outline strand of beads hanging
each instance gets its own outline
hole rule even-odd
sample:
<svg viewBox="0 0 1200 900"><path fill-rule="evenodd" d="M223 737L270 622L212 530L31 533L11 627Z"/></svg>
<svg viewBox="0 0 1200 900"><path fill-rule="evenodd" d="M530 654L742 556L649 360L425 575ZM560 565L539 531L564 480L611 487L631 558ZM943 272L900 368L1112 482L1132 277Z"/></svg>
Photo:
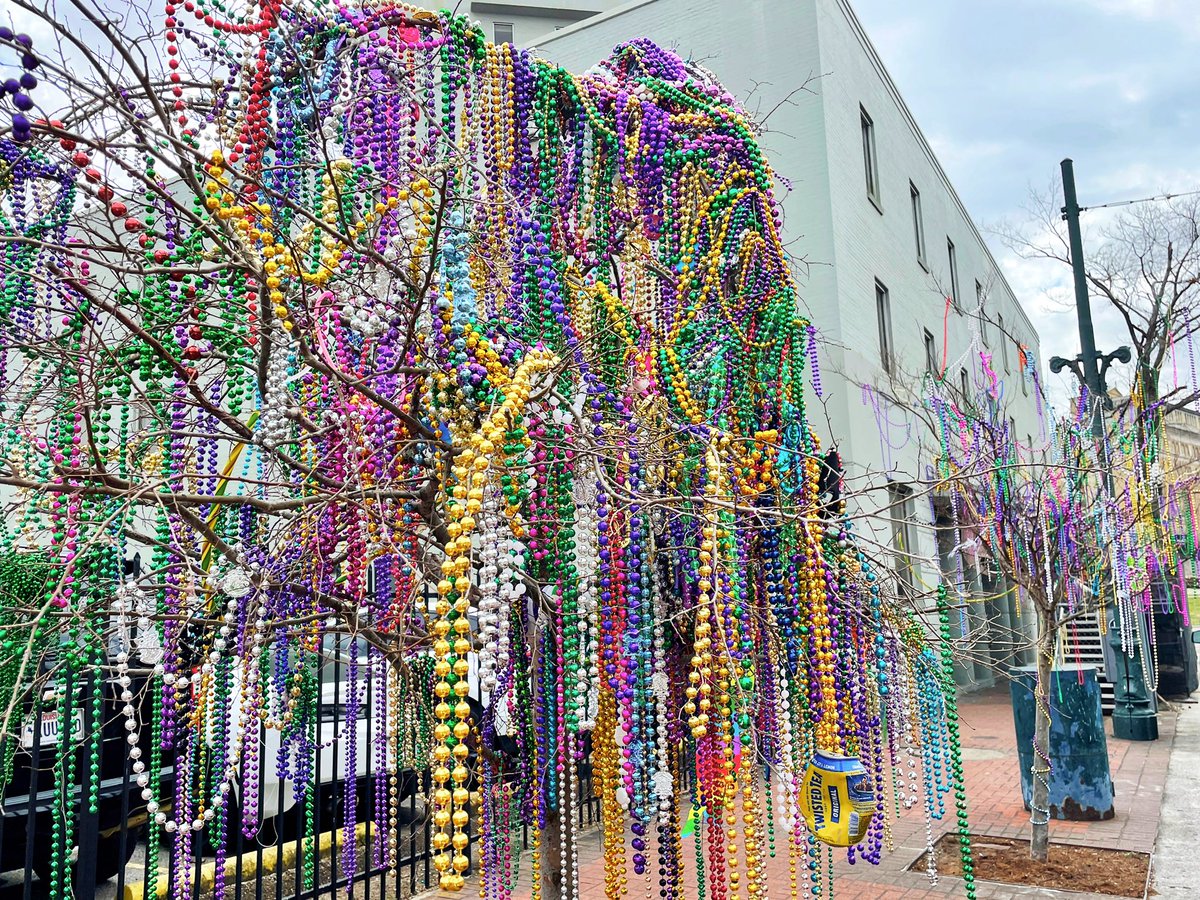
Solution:
<svg viewBox="0 0 1200 900"><path fill-rule="evenodd" d="M6 177L0 181L0 437L23 504L1 547L18 570L32 547L63 563L45 585L14 587L5 629L0 688L25 690L18 660L70 638L73 682L82 692L111 655L133 774L148 813L147 873L174 897L193 894L196 854L257 837L260 822L236 812L281 797L309 838L297 875L311 889L322 875L315 834L324 779L347 780L346 835L370 808L373 868L401 864L401 810L428 769L431 863L440 887L456 891L477 874L482 897L508 900L519 875L523 830L533 836L533 871L581 897L576 828L589 769L602 816L606 898L645 884L677 897L693 876L713 900L766 895L767 855L786 843L795 892L834 884L827 844L877 863L886 832L883 773L909 758L913 806L920 755L931 817L960 773L955 730L928 674L930 648L856 541L843 496L839 454L823 452L805 413L805 373L819 393L815 329L799 315L772 174L746 112L709 72L643 39L623 43L594 71L578 76L510 45L492 46L467 18L396 3L257 2L235 14L215 0L165 4L165 72L119 83L120 97L97 118L80 115L0 142ZM56 823L55 883L66 884L74 820ZM355 768L329 773L330 752L349 767L368 757L377 774L366 799ZM134 157L110 133L145 133L155 155ZM100 699L58 697L61 711L107 714ZM344 846L338 862L349 885L367 857Z"/></svg>
<svg viewBox="0 0 1200 900"><path fill-rule="evenodd" d="M34 124L27 115L33 111L35 104L30 92L39 84L34 72L39 68L40 62L33 49L33 39L27 34L14 32L6 26L0 26L0 45L6 45L16 53L21 71L19 78L6 78L1 85L0 98L9 98L14 110L11 115L11 135L14 142L22 144L30 141ZM45 124L45 120L40 120L40 124Z"/></svg>
<svg viewBox="0 0 1200 900"><path fill-rule="evenodd" d="M949 763L954 791L957 821L956 826L961 857L961 871L968 900L975 900L976 893L972 851L968 815L957 706L957 692L954 677L954 655L950 622L950 611L947 587L942 582L937 589L937 607L939 620L941 676L946 714L946 724L949 734Z"/></svg>

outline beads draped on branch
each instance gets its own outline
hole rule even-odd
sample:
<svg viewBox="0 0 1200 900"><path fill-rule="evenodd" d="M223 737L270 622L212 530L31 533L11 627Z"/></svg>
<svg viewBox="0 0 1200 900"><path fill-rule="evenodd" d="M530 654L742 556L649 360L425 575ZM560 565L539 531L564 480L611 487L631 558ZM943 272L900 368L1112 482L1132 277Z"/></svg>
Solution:
<svg viewBox="0 0 1200 900"><path fill-rule="evenodd" d="M772 177L747 114L709 72L643 39L625 43L589 75L577 76L512 46L493 46L464 18L398 4L262 3L234 19L218 4L167 4L169 130L202 193L194 197L147 152L144 190L132 190L55 123L45 123L19 153L6 143L2 324L5 371L6 451L35 482L23 521L5 532L8 553L34 545L44 524L63 568L52 596L73 639L99 641L119 560L149 516L155 544L145 586L123 592L119 613L127 633L136 607L139 637L121 646L122 679L145 673L153 716L127 704L135 769L151 812L148 880L161 845L175 854L172 891L186 893L190 854L205 831L223 854L231 827L253 836L257 821L232 822L225 798L235 780L252 810L271 764L312 823L322 674L343 633L363 637L336 740L355 746L360 707L373 719L378 783L368 808L382 834L379 864L395 864L399 780L381 774L408 765L431 768L434 865L444 889L462 888L472 833L479 839L483 895L508 897L519 855L518 822L543 835L552 816L569 832L560 847L535 851L534 873L559 865L572 896L579 894L572 822L588 765L601 802L609 897L633 874L678 886L686 870L679 802L704 809L694 863L715 897L764 896L767 848L785 842L792 869L819 873L821 829L802 784L809 761L855 758L856 825L834 840L874 863L884 847L886 770L920 755L930 816L957 782L936 768L949 743L941 677L918 628L852 538L836 452L825 456L805 416L802 377L816 334L799 315ZM96 205L120 227L115 243L89 258L73 236ZM55 424L40 430L11 418L58 383ZM203 56L223 75L202 99L179 75ZM125 100L141 122L154 122L162 100L130 87ZM158 775L173 759L174 795L164 797ZM121 288L96 275L118 255ZM60 185L28 203L35 177ZM181 11L193 12L212 36L185 26ZM61 324L35 312L65 308Z"/></svg>

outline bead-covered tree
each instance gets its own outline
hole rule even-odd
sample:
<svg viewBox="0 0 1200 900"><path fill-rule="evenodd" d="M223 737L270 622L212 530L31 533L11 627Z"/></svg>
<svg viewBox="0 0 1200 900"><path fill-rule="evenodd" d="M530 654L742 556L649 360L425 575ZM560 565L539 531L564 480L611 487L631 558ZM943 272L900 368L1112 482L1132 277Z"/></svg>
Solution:
<svg viewBox="0 0 1200 900"><path fill-rule="evenodd" d="M904 426L913 438L927 473L919 486L931 502L941 575L934 589L944 645L956 648L957 661L998 667L1003 678L1010 676L1009 663L1031 650L1036 668L1032 744L1030 852L1036 862L1048 860L1051 814L1051 773L1057 762L1051 754L1052 671L1078 655L1077 624L1100 617L1102 638L1117 647L1118 666L1143 666L1144 619L1160 604L1151 588L1169 578L1182 584L1183 559L1168 535L1184 523L1162 527L1149 514L1147 468L1138 445L1154 412L1128 411L1095 434L1092 401L1081 396L1067 415L1058 415L1049 403L1035 364L1022 350L1019 377L1031 383L1043 415L1041 438L1019 438L1005 404L1006 384L996 371L980 330L959 363L918 375L896 367L888 385L889 402L904 413ZM997 576L992 583L1001 594L1013 593L1017 611L1030 617L1032 628L988 620L982 608L990 598L978 578L985 567ZM986 323L987 298L981 296L979 307L967 313ZM1183 587L1170 588L1172 603L1186 604ZM948 617L956 608L963 624L955 632ZM981 641L1001 656L974 648Z"/></svg>
<svg viewBox="0 0 1200 900"><path fill-rule="evenodd" d="M164 33L138 37L84 0L62 21L14 0L56 33L63 51L49 54L0 34L41 76L4 141L2 300L4 483L15 490L2 552L47 551L59 566L48 588L9 613L80 648L51 664L58 674L111 667L125 701L132 763L150 817L148 879L169 851L174 891L185 892L205 841L224 859L234 831L256 833L263 724L279 734L278 769L311 810L321 664L339 634L367 647L347 662L364 680L344 701L349 760L360 707L376 723L370 816L381 835L396 834L397 768L430 768L433 862L444 889L462 888L474 834L484 896L507 896L522 823L533 829L535 882L578 895L575 811L582 799L581 765L590 764L603 813L609 897L633 875L678 884L691 864L681 842L680 800L693 799L708 812L696 839L704 878L721 897L763 893L768 842L782 839L792 860L821 878L821 837L875 862L882 851L887 770L901 752L949 753L940 668L854 541L835 480L827 479L801 396L808 325L798 315L770 172L746 113L707 71L643 40L621 45L595 73L579 77L510 46L493 46L464 18L398 4L258 3L235 15L216 3L167 3ZM856 777L849 825L809 802L800 777L816 756ZM52 891L67 883L69 821L56 831ZM121 561L136 547L149 562L126 582ZM135 678L148 679L148 715L132 701ZM348 777L344 818L353 838L355 779ZM957 786L949 774L924 785L931 798ZM353 881L360 860L350 839L341 862ZM177 776L167 798L160 776L169 753ZM396 841L384 838L382 865L396 864ZM230 784L238 783L242 814L230 812ZM303 874L317 877L310 841Z"/></svg>

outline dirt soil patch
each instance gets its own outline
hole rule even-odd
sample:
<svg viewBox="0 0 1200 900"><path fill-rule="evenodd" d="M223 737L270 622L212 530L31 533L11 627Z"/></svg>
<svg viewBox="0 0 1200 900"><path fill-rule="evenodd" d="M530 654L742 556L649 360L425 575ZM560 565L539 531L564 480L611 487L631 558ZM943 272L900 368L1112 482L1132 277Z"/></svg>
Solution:
<svg viewBox="0 0 1200 900"><path fill-rule="evenodd" d="M974 876L980 880L1080 892L1090 892L1121 897L1144 897L1150 857L1145 853L1077 846L1051 842L1047 863L1035 863L1029 858L1029 840L971 835ZM957 835L945 834L935 845L938 872L942 874L961 876L961 860ZM927 854L922 854L910 869L916 871L924 870Z"/></svg>

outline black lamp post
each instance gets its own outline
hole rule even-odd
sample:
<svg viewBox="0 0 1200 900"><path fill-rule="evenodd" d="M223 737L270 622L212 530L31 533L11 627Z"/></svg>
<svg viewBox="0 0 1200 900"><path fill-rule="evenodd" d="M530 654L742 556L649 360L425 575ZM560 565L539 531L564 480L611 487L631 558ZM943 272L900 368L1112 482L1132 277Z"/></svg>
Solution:
<svg viewBox="0 0 1200 900"><path fill-rule="evenodd" d="M1107 354L1097 352L1085 272L1079 216L1080 212L1075 186L1072 160L1066 158L1061 164L1065 203L1062 212L1067 224L1081 349L1081 353L1072 360L1054 356L1050 361L1050 370L1056 374L1068 367L1086 390L1092 410L1091 432L1100 446L1104 435L1104 411L1112 406L1106 387L1106 374L1113 361L1130 362L1133 356L1128 345ZM1132 652L1122 649L1120 631L1114 619L1107 623L1106 669L1114 685L1113 729L1115 737L1132 740L1155 740L1158 736L1156 700L1145 681L1141 656L1148 630L1143 615L1138 613ZM1109 459L1102 462L1104 485L1110 496L1114 491Z"/></svg>

